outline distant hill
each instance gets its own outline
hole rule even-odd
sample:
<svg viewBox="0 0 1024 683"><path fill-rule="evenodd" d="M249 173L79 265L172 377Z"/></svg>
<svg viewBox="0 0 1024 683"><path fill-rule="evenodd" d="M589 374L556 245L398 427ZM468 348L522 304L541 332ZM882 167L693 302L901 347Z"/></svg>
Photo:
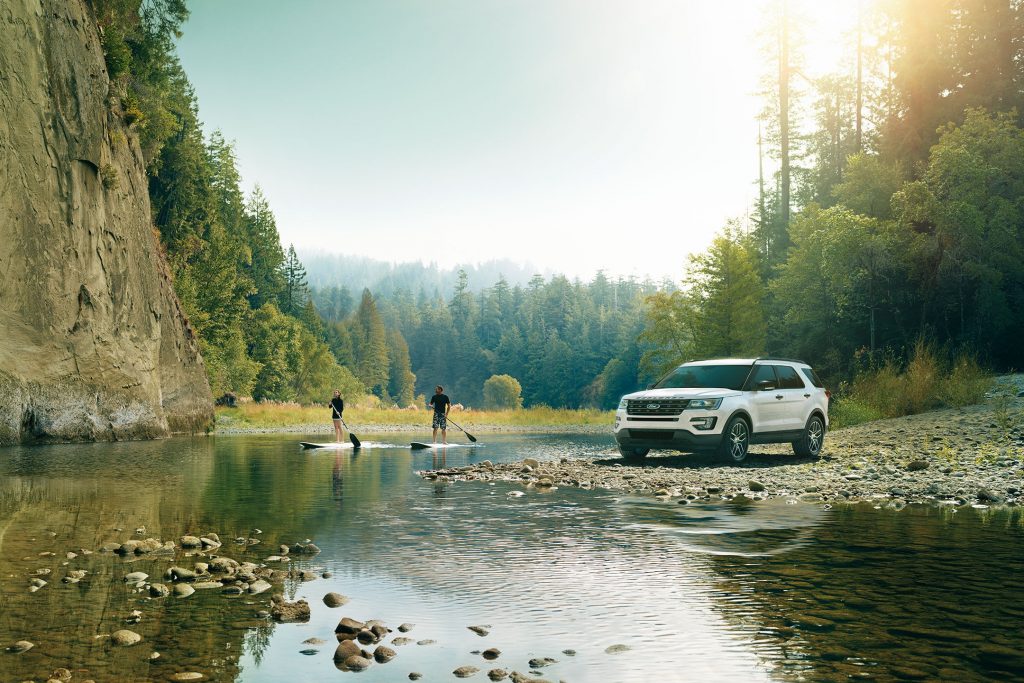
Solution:
<svg viewBox="0 0 1024 683"><path fill-rule="evenodd" d="M309 285L313 289L343 287L356 294L368 287L375 296L387 297L399 290L405 290L415 295L422 291L430 297L436 293L446 297L454 290L460 268L466 271L470 290L479 292L495 284L502 275L511 286L526 285L536 273L548 278L554 273L536 269L530 264L517 263L507 259L493 260L477 264L464 264L444 269L433 263L412 262L396 263L359 256L340 254L328 254L299 251L300 258L307 271Z"/></svg>

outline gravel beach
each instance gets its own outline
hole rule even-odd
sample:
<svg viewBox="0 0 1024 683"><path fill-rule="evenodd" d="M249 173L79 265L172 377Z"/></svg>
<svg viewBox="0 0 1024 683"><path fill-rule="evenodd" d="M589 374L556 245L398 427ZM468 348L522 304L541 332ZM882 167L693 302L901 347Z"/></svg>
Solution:
<svg viewBox="0 0 1024 683"><path fill-rule="evenodd" d="M428 479L510 481L533 487L575 486L678 498L680 503L743 495L752 498L786 497L796 501L821 504L874 500L896 508L911 502L961 506L1016 505L1024 501L1024 375L1000 376L982 404L956 409L944 409L911 416L870 422L829 433L820 459L797 458L788 445L754 445L747 461L740 465L723 464L715 456L653 452L642 465L630 465L616 456L493 464L489 462L420 473Z"/></svg>

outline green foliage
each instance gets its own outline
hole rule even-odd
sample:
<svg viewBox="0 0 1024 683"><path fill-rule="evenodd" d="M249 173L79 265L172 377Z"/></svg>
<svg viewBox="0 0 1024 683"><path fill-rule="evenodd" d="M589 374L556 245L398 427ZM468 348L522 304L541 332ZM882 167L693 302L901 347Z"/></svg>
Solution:
<svg viewBox="0 0 1024 683"><path fill-rule="evenodd" d="M866 422L882 419L885 415L875 407L853 397L838 398L830 407L829 413L830 429L839 429L852 426Z"/></svg>
<svg viewBox="0 0 1024 683"><path fill-rule="evenodd" d="M514 410L522 407L522 400L521 396L522 388L518 380L507 374L493 375L484 382L482 391L485 410Z"/></svg>
<svg viewBox="0 0 1024 683"><path fill-rule="evenodd" d="M354 373L370 391L383 400L388 400L389 360L386 330L373 297L369 290L364 290L360 304L353 319L351 330L354 366Z"/></svg>
<svg viewBox="0 0 1024 683"><path fill-rule="evenodd" d="M856 377L850 390L842 392L838 404L842 407L840 415L847 421L857 416L873 413L880 417L895 417L918 413L941 406L958 407L981 401L992 379L983 372L975 359L961 354L951 363L946 363L931 346L919 340L915 345L910 359L904 367L891 358L875 368L865 370Z"/></svg>

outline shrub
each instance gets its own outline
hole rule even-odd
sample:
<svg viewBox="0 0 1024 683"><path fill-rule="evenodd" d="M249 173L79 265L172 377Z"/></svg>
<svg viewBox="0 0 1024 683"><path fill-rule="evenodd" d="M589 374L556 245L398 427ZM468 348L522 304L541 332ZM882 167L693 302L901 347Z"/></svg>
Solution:
<svg viewBox="0 0 1024 683"><path fill-rule="evenodd" d="M493 375L483 383L483 395L485 408L503 410L522 408L521 386L517 379L507 374Z"/></svg>
<svg viewBox="0 0 1024 683"><path fill-rule="evenodd" d="M952 367L945 380L940 382L938 395L943 404L952 407L959 407L979 403L983 398L992 381L990 376L983 370L974 358L966 355L960 355L954 362Z"/></svg>
<svg viewBox="0 0 1024 683"><path fill-rule="evenodd" d="M904 393L906 405L904 414L916 414L935 407L939 404L937 393L939 388L940 363L932 349L925 343L919 340L915 345L912 357L907 366L904 376Z"/></svg>

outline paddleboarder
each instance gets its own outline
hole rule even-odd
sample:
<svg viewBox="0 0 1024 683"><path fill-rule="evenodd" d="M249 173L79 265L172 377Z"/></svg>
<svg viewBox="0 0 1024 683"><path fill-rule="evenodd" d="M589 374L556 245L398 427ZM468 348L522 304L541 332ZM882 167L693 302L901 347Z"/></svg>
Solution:
<svg viewBox="0 0 1024 683"><path fill-rule="evenodd" d="M337 388L333 393L333 397L328 404L332 411L332 418L337 442L342 442L344 438L342 426L342 416L344 405L340 392Z"/></svg>
<svg viewBox="0 0 1024 683"><path fill-rule="evenodd" d="M447 424L447 416L451 406L451 402L448 396L443 393L443 388L440 384L435 387L435 393L429 401L429 405L433 406L433 419L432 423L433 431L433 442L436 443L438 429L440 429L442 434L442 444L447 444L446 438Z"/></svg>

